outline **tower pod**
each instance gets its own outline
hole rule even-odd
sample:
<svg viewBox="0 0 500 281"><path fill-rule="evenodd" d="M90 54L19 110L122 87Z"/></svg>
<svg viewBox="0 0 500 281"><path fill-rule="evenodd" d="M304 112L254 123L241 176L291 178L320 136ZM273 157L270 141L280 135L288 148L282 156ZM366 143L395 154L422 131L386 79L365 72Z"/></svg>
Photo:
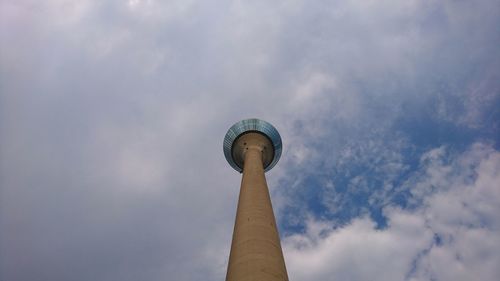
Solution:
<svg viewBox="0 0 500 281"><path fill-rule="evenodd" d="M265 172L271 170L279 160L282 152L282 143L280 135L274 126L267 122L259 119L254 118L240 121L231 126L225 136L223 146L224 155L230 166L240 173L243 171L243 162L246 146L249 145L245 140L246 136L245 135L249 133L258 133L265 137L265 139L260 140L258 144L262 149L264 168Z"/></svg>

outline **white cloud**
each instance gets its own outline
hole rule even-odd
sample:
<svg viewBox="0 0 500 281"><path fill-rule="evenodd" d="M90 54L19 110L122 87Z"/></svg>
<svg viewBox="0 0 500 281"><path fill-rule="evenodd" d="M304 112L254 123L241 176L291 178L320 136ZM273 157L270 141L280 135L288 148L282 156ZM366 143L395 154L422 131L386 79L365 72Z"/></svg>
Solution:
<svg viewBox="0 0 500 281"><path fill-rule="evenodd" d="M384 229L376 229L374 222L365 217L353 220L350 224L332 230L332 223L308 220L306 233L292 235L284 240L285 255L291 279L298 280L478 280L496 280L500 273L497 265L500 263L500 192L498 184L500 180L500 153L483 144L475 144L468 152L454 158L447 164L442 161L446 160L444 148L429 151L422 159L422 172L419 176L415 188L419 189L432 188L432 192L418 194L425 203L414 210L404 210L397 208L387 207L384 212L388 219L388 226ZM473 171L474 179L469 178Z"/></svg>
<svg viewBox="0 0 500 281"><path fill-rule="evenodd" d="M285 146L280 164L268 174L278 219L287 214L279 207L288 204L304 206L286 194L306 189L299 179L327 174L331 178L319 179L331 191L329 203L337 205L343 186L332 182L331 168L338 164L351 174L352 163L367 163L389 177L397 177L406 167L401 158L404 149L413 145L404 132L395 132L395 122L412 110L419 112L430 105L439 91L441 103L465 101L465 113L444 105L439 117L452 123L495 125L483 108L494 100L498 62L488 60L498 53L497 30L499 16L491 1L476 1L473 5L455 1L325 1L170 1L138 0L128 1L10 0L0 3L0 279L33 280L33 276L56 280L166 280L221 280L224 275L240 177L227 166L221 151L222 137L229 126L241 118L258 117L273 123L281 132ZM354 220L352 227L366 233L350 233L348 228L330 229L327 223L316 227L315 242L305 248L320 270L328 271L329 265L314 256L314 250L321 250L321 258L334 258L323 241L334 238L327 233L338 233L348 246L338 250L355 263L358 254L348 251L369 237L379 251L390 249L388 254L399 255L399 249L391 248L388 241L404 232L376 231L368 218ZM417 213L390 211L391 229L410 229L423 223ZM437 162L435 171L422 172L436 185L446 184L451 176L447 164ZM414 196L428 196L431 183L415 178ZM431 237L425 232L410 249L417 252ZM487 219L492 204L483 204L474 211ZM467 91L458 91L465 80L474 90L472 99ZM289 271L304 277L293 258ZM367 177L359 177L354 187L363 190ZM457 84L449 92L437 87L443 84ZM370 199L384 200L389 195L384 191ZM471 65L480 69L476 77L469 75ZM401 276L405 271L387 272L391 276ZM333 267L352 277L344 268ZM409 256L395 264L408 263ZM377 270L369 267L359 274ZM393 189L389 179L385 190ZM424 276L419 270L413 277ZM324 251L314 245L325 245Z"/></svg>
<svg viewBox="0 0 500 281"><path fill-rule="evenodd" d="M286 261L291 279L300 280L403 280L413 257L432 242L432 232L425 228L425 219L396 211L391 218L390 231L376 230L374 223L367 218L357 219L347 226L333 230L328 228L328 224L324 223L321 230L327 233L321 236L312 231L316 228L315 222L309 222L306 235L296 235L289 237L284 241Z"/></svg>

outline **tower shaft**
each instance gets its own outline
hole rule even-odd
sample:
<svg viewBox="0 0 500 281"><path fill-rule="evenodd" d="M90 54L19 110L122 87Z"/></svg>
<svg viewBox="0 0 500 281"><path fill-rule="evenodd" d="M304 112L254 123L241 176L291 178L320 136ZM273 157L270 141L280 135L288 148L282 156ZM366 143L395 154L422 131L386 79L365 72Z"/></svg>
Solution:
<svg viewBox="0 0 500 281"><path fill-rule="evenodd" d="M263 161L265 146L262 141L263 136L256 133L250 133L245 136L244 168L239 198L227 273L226 281L288 281L288 278L276 223L264 172Z"/></svg>

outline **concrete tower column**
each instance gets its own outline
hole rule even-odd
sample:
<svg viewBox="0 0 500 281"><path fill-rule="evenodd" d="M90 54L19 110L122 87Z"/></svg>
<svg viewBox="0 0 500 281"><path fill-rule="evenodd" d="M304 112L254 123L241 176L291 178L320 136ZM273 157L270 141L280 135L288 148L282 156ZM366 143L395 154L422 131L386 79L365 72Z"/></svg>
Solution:
<svg viewBox="0 0 500 281"><path fill-rule="evenodd" d="M226 281L288 281L288 278L278 232L265 175L279 160L282 148L281 138L278 132L271 124L259 119L247 119L236 123L228 131L224 140L224 154L230 165L236 170L243 173L241 185L226 278Z"/></svg>
<svg viewBox="0 0 500 281"><path fill-rule="evenodd" d="M279 236L264 172L263 160L264 151L273 146L266 137L258 133L247 133L238 142L245 142L244 149L243 177L242 179L229 261L226 281L284 281L288 279Z"/></svg>

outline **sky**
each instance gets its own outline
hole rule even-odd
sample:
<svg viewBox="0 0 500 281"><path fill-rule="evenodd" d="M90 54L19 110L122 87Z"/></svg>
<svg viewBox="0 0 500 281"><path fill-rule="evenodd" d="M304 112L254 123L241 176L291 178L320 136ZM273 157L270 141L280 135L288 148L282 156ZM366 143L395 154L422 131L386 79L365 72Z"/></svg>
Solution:
<svg viewBox="0 0 500 281"><path fill-rule="evenodd" d="M231 168L223 157L222 140L229 126L244 118L261 118L277 127L284 143L281 161L266 174L290 280L390 280L427 281L464 280L497 280L500 275L500 23L500 2L491 0L270 1L122 0L0 0L0 279L7 281L49 280L54 281L126 281L131 280L214 281L225 277L241 176Z"/></svg>

